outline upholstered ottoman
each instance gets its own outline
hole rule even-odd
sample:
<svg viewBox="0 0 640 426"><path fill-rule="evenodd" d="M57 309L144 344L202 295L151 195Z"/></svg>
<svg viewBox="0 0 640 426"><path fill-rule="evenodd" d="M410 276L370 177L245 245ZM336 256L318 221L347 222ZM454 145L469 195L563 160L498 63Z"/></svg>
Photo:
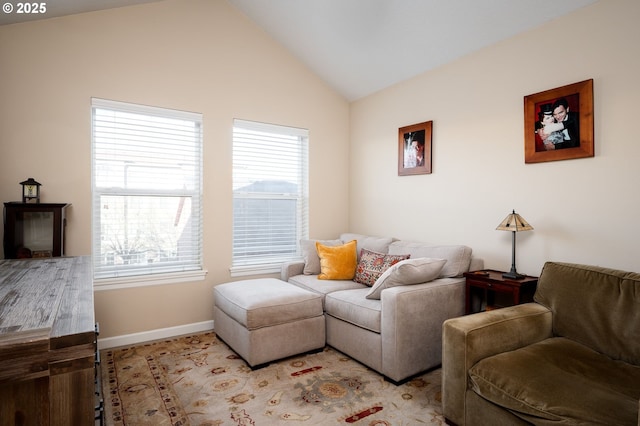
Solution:
<svg viewBox="0 0 640 426"><path fill-rule="evenodd" d="M214 287L214 328L217 336L227 344L253 368L275 360L321 348L325 346L325 323L322 304L322 296L300 288L277 279L268 278L239 281L221 284Z"/></svg>

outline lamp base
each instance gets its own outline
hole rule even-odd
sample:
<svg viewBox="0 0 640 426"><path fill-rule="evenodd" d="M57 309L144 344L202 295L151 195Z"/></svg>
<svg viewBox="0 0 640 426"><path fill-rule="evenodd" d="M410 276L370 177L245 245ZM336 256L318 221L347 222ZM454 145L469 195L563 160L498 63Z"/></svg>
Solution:
<svg viewBox="0 0 640 426"><path fill-rule="evenodd" d="M502 274L503 278L518 279L522 279L526 277L526 275L520 274L514 271L509 271L511 272L506 272Z"/></svg>

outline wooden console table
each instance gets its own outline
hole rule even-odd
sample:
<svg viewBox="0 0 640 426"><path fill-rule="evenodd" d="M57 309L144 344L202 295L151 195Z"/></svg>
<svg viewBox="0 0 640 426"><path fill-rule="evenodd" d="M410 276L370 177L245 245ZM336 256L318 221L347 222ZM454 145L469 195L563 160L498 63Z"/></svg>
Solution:
<svg viewBox="0 0 640 426"><path fill-rule="evenodd" d="M0 426L11 425L81 425L94 425L96 405L96 329L94 317L93 287L90 257L63 257L42 259L8 260L0 261Z"/></svg>

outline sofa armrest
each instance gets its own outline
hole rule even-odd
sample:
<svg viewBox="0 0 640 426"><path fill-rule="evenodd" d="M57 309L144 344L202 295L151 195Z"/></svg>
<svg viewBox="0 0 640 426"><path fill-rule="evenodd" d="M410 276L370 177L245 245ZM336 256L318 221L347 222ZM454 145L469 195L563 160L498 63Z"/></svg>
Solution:
<svg viewBox="0 0 640 426"><path fill-rule="evenodd" d="M281 270L281 280L287 282L290 277L303 274L305 262L301 260L299 261L291 261L283 263Z"/></svg>
<svg viewBox="0 0 640 426"><path fill-rule="evenodd" d="M456 278L442 278L426 283L388 288L381 291L381 325L383 374L393 380L398 381L441 364L442 348L442 325L445 320L463 315L465 303L465 288L464 279Z"/></svg>
<svg viewBox="0 0 640 426"><path fill-rule="evenodd" d="M484 268L484 261L482 258L472 257L471 260L469 268L469 272L477 271L479 270L483 270Z"/></svg>
<svg viewBox="0 0 640 426"><path fill-rule="evenodd" d="M549 309L536 303L529 303L475 314L446 320L443 325L442 401L444 417L460 426L465 425L465 396L468 380L468 370L479 361L496 354L516 349L552 337L552 314Z"/></svg>

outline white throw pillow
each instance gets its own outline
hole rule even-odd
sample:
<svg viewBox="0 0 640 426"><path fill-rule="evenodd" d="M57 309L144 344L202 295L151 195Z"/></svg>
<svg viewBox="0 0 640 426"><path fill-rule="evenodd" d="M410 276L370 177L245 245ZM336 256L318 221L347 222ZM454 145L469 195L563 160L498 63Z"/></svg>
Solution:
<svg viewBox="0 0 640 426"><path fill-rule="evenodd" d="M428 282L433 280L439 276L447 260L443 259L427 258L416 258L401 261L392 266L383 273L377 280L366 296L367 299L380 299L382 290L391 287L418 284Z"/></svg>
<svg viewBox="0 0 640 426"><path fill-rule="evenodd" d="M340 239L332 240L303 239L300 241L301 245L301 249L305 265L303 270L303 274L308 275L318 275L321 271L320 259L317 252L316 245L316 241L326 246L336 246L344 244Z"/></svg>
<svg viewBox="0 0 640 426"><path fill-rule="evenodd" d="M430 246L424 243L407 241L396 241L389 245L388 254L410 254L412 258L431 258L446 259L447 262L440 274L440 277L461 277L463 273L469 271L469 267L471 262L472 252L472 248L461 245L452 245Z"/></svg>

